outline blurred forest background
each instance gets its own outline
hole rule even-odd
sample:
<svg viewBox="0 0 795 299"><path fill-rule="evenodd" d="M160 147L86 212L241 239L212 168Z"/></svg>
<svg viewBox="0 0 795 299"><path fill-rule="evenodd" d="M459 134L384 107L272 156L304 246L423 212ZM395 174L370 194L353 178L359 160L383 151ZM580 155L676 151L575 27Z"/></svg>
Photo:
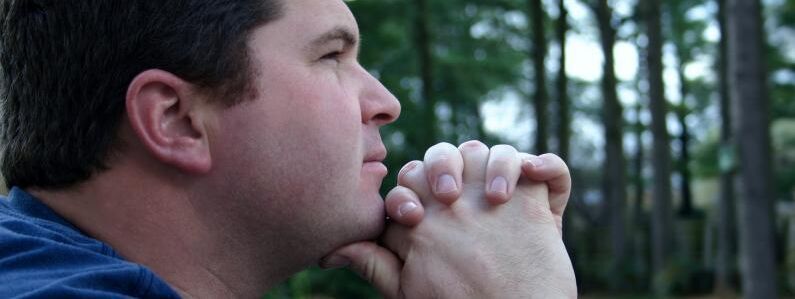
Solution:
<svg viewBox="0 0 795 299"><path fill-rule="evenodd" d="M394 186L396 172L406 161L421 159L426 148L443 140L454 144L477 138L490 144L507 143L530 153L553 152L565 158L573 172L574 190L565 217L564 238L576 270L579 289L583 297L679 297L696 296L760 298L791 297L795 291L795 43L795 0L347 0L358 20L363 39L360 61L402 101L402 118L383 132L389 153L390 176L384 181L384 192ZM377 298L379 294L349 271L314 269L300 273L265 297L269 298Z"/></svg>

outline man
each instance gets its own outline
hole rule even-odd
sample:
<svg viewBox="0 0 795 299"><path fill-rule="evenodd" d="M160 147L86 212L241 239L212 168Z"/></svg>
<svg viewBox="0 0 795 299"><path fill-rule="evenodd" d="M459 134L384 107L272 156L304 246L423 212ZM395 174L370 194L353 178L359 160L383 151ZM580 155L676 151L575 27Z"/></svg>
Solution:
<svg viewBox="0 0 795 299"><path fill-rule="evenodd" d="M245 0L106 1L4 0L0 6L3 23L0 45L3 100L3 173L12 191L0 210L0 296L5 297L255 297L292 274L316 263L329 267L350 265L389 297L481 297L576 296L573 273L556 228L568 195L569 178L564 164L553 156L529 157L503 145L490 150L476 141L458 147L442 144L428 150L425 161L409 163L401 173L401 184L382 201L377 191L386 170L381 162L386 154L377 129L397 119L400 108L397 100L356 62L358 35L355 19L341 0ZM395 220L383 237L386 249L371 241L383 233L385 212ZM526 177L548 183L550 189L519 178L522 166Z"/></svg>

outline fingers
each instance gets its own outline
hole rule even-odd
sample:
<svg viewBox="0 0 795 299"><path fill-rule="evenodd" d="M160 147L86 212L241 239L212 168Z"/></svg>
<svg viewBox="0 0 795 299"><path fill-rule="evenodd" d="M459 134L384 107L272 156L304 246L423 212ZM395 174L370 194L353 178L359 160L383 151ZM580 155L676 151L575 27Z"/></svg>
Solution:
<svg viewBox="0 0 795 299"><path fill-rule="evenodd" d="M522 171L525 176L532 180L545 182L549 191L549 205L559 232L562 236L562 219L571 191L571 178L569 170L565 162L559 157L553 154L545 154L537 157L527 154L520 154L522 161Z"/></svg>
<svg viewBox="0 0 795 299"><path fill-rule="evenodd" d="M466 186L477 188L482 188L485 181L487 161L489 154L489 148L481 142L477 141L469 141L461 144L458 148L464 161L464 166L463 181Z"/></svg>
<svg viewBox="0 0 795 299"><path fill-rule="evenodd" d="M440 143L433 146L427 150L424 159L425 168L428 182L430 185L433 193L438 200L448 205L453 203L461 194L462 178L462 174L464 167L460 151L456 147L448 143Z"/></svg>
<svg viewBox="0 0 795 299"><path fill-rule="evenodd" d="M501 204L506 202L510 199L512 195L521 172L520 167L520 162L517 150L511 146L505 145L496 145L490 150L486 172L485 185L486 183L486 198L492 204Z"/></svg>
<svg viewBox="0 0 795 299"><path fill-rule="evenodd" d="M398 174L398 184L407 188L397 191L387 203L387 214L398 223L409 226L414 226L420 222L424 213L423 204L426 208L438 202L450 205L457 200L465 189L473 189L485 195L486 201L493 205L504 204L511 199L521 174L534 181L544 182L548 185L550 194L549 203L555 216L562 217L570 193L571 181L567 165L560 158L552 154L537 156L517 152L516 148L506 145L498 145L490 148L478 141L470 141L462 144L457 148L448 143L440 143L430 148L425 154L424 161L411 161ZM415 191L410 196L408 191Z"/></svg>
<svg viewBox="0 0 795 299"><path fill-rule="evenodd" d="M421 222L424 215L424 209L419 198L412 190L402 186L395 186L387 195L385 199L385 205L387 216L394 221L402 225L413 227Z"/></svg>
<svg viewBox="0 0 795 299"><path fill-rule="evenodd" d="M531 180L542 182L546 182L550 193L550 206L554 215L562 215L567 203L571 189L571 179L568 167L564 161L559 157L553 154L545 154L537 157L527 154L520 154L522 161L522 172Z"/></svg>
<svg viewBox="0 0 795 299"><path fill-rule="evenodd" d="M426 167L424 163L420 161L412 161L404 166L398 174L398 185L411 190L425 210L432 207L441 205L441 203L435 199L427 178L426 172Z"/></svg>
<svg viewBox="0 0 795 299"><path fill-rule="evenodd" d="M399 298L400 278L402 267L402 262L390 251L371 242L361 242L348 245L334 252L321 260L320 266L324 268L331 268L348 267L370 283L383 294L385 298Z"/></svg>
<svg viewBox="0 0 795 299"><path fill-rule="evenodd" d="M400 260L405 261L409 253L411 247L414 242L413 235L415 228L390 223L386 227L382 235L379 240L381 244L387 248L399 258Z"/></svg>

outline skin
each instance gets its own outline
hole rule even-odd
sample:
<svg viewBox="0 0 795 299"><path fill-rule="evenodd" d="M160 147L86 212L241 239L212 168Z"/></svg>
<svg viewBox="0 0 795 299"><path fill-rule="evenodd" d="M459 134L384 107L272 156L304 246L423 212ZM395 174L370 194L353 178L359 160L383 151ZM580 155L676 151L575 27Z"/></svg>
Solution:
<svg viewBox="0 0 795 299"><path fill-rule="evenodd" d="M109 169L76 186L61 190L28 190L86 233L109 244L128 260L148 266L185 297L256 297L298 271L322 261L328 266L348 264L393 299L401 294L428 295L429 284L421 282L422 264L431 261L452 267L464 260L446 258L462 239L443 239L438 248L418 244L412 230L431 237L453 236L461 219L445 219L443 210L465 202L481 202L481 209L470 215L492 221L494 225L529 215L511 211L513 202L547 201L545 216L560 217L569 194L567 184L558 182L566 191L547 193L546 185L527 182L518 184L520 175L549 183L569 179L564 164L545 169L527 166L532 159L504 146L492 148L493 158L467 160L466 149L444 144L430 149L424 161L403 174L401 186L383 201L378 191L387 169L380 162L386 154L378 129L399 117L399 102L357 62L358 30L354 17L342 1L316 0L286 0L284 17L254 30L249 39L255 89L241 105L220 107L202 89L163 70L146 70L131 81L126 97L126 113L119 136L125 146L113 155ZM383 233L386 214L394 220L387 238L389 249L371 242ZM428 277L427 283L444 283L451 279L453 271L439 271ZM502 207L506 217L480 215L491 205ZM453 176L454 188L436 188L442 175ZM409 259L404 250L415 247L426 255L419 259ZM490 169L481 177L469 179L467 168ZM495 276L484 276L481 282L475 276L462 281L485 283ZM542 246L533 237L521 246ZM384 272L365 271L370 266L383 266ZM504 177L506 182L493 185L493 177ZM543 244L559 244L558 240L543 239ZM410 247L398 247L402 239Z"/></svg>
<svg viewBox="0 0 795 299"><path fill-rule="evenodd" d="M490 149L480 142L472 141L455 148L448 144L440 144L428 150L425 160L408 163L399 174L399 184L386 197L387 210L394 210L396 206L410 202L419 202L414 221L403 220L389 225L382 240L385 248L371 242L362 242L343 247L328 258L322 265L329 267L347 266L375 285L387 298L576 298L577 291L573 268L561 238L562 215L570 192L571 180L566 164L556 155L546 154L538 157L518 152L510 146L498 145ZM451 202L445 193L436 193L433 183L440 173L462 178L460 195ZM503 176L510 180L507 186L493 190L495 178ZM509 201L502 201L505 195Z"/></svg>

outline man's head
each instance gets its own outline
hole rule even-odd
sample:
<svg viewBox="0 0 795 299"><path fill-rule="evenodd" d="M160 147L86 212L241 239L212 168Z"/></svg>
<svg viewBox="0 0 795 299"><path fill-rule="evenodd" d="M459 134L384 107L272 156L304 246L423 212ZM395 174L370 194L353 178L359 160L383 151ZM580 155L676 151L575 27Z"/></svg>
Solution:
<svg viewBox="0 0 795 299"><path fill-rule="evenodd" d="M281 0L186 0L163 1L145 0L126 1L104 0L59 1L55 0L6 0L0 3L2 30L0 37L0 89L2 96L2 143L3 147L2 170L8 186L33 187L52 189L67 187L81 182L105 168L114 148L119 145L118 132L125 111L125 95L133 78L147 69L159 69L169 72L218 95L217 99L228 105L238 103L250 82L249 59L246 44L249 33L253 28L272 21L281 15Z"/></svg>
<svg viewBox="0 0 795 299"><path fill-rule="evenodd" d="M229 215L237 215L235 220L244 223L268 223L268 238L278 235L281 243L298 256L317 256L347 243L376 237L381 231L384 220L384 206L378 190L387 169L379 162L387 155L379 133L380 127L395 120L401 111L398 101L358 63L359 33L356 21L342 0L290 0L285 2L283 17L252 32L249 43L256 94L253 99L219 112L220 123L213 134L216 138L212 148L214 171L208 177L205 186L209 192L236 185L235 190L227 190L240 206L229 206ZM249 235L262 234L262 227L253 227Z"/></svg>
<svg viewBox="0 0 795 299"><path fill-rule="evenodd" d="M215 259L225 255L250 258L254 256L285 272L299 270L338 247L378 236L384 225L384 205L378 191L387 169L380 162L386 154L378 128L395 120L401 111L398 101L357 62L359 36L357 22L342 0L230 1L93 1L75 4L58 1L11 1L3 4L2 17L16 26L4 30L2 41L3 87L6 97L3 136L9 144L2 166L10 184L53 189L82 182L80 196L91 195L91 186L101 186L109 198L133 206L142 198L149 200L142 213L152 212L192 226L187 243L209 230L223 248L206 249ZM104 237L102 223L117 221L111 214L97 213L98 221L80 220L99 228L92 234ZM45 49L25 52L27 46L5 45L20 40L40 45ZM50 25L48 9L67 12ZM76 218L89 213L73 207ZM93 25L83 25L85 13ZM25 89L16 83L25 80Z"/></svg>

